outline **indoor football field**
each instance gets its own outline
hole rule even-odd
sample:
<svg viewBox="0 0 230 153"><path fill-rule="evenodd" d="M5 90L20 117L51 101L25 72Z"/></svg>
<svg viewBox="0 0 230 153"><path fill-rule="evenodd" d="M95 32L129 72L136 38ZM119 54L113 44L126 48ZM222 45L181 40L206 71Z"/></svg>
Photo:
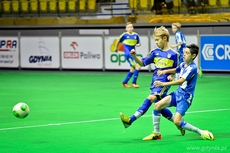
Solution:
<svg viewBox="0 0 230 153"><path fill-rule="evenodd" d="M122 112L127 115L131 116L141 105L150 92L149 85L151 81L152 72L140 72L138 80L139 88L125 88L120 85L126 75L126 72L103 72L93 71L89 72L81 71L58 71L0 70L1 83L0 88L1 101L0 114L0 153L178 153L223 152L230 153L230 74L208 74L204 73L203 78L198 78L194 100L192 105L184 117L185 121L207 131L208 130L214 134L215 140L204 140L196 133L187 130L185 136L181 136L180 132L173 123L162 117L160 127L162 136L162 140L143 141L142 138L150 134L153 129L152 118L153 105L147 113L132 124L129 128L125 129L119 118L119 113ZM30 108L30 113L25 119L19 119L14 116L12 112L12 107L19 102L24 102L28 104ZM178 86L172 86L170 91L175 90ZM174 113L176 108L170 108Z"/></svg>

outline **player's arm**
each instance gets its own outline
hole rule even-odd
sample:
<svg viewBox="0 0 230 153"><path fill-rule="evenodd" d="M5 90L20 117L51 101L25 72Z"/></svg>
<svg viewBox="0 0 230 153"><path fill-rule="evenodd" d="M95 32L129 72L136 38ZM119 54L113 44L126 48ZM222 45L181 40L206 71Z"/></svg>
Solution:
<svg viewBox="0 0 230 153"><path fill-rule="evenodd" d="M137 44L134 46L139 47L141 46L141 45L139 36L137 34Z"/></svg>
<svg viewBox="0 0 230 153"><path fill-rule="evenodd" d="M154 84L156 86L168 86L179 85L183 84L186 80L185 79L181 77L181 78L175 81L169 82L165 82L155 81Z"/></svg>
<svg viewBox="0 0 230 153"><path fill-rule="evenodd" d="M183 43L184 45L184 42L180 42L176 44L170 46L171 48L175 48L182 45Z"/></svg>
<svg viewBox="0 0 230 153"><path fill-rule="evenodd" d="M134 59L140 66L144 66L142 61L138 56L137 58L136 51L137 50L133 49L130 51L130 53Z"/></svg>
<svg viewBox="0 0 230 153"><path fill-rule="evenodd" d="M173 69L162 70L158 70L158 73L157 71L158 76L164 75L168 73L173 74L177 73L176 72L176 68L171 68Z"/></svg>
<svg viewBox="0 0 230 153"><path fill-rule="evenodd" d="M124 33L122 34L121 34L119 38L117 40L115 45L115 49L114 52L117 52L118 50L117 51L119 43L123 41L123 37Z"/></svg>
<svg viewBox="0 0 230 153"><path fill-rule="evenodd" d="M171 74L166 78L170 81L172 81L175 74Z"/></svg>
<svg viewBox="0 0 230 153"><path fill-rule="evenodd" d="M140 47L142 45L139 43L135 45L137 46L135 47Z"/></svg>
<svg viewBox="0 0 230 153"><path fill-rule="evenodd" d="M118 46L120 39L117 39L115 46L114 52L118 52L118 49L117 51L118 47Z"/></svg>
<svg viewBox="0 0 230 153"><path fill-rule="evenodd" d="M162 70L158 70L157 72L158 76L164 75L168 73L169 73L171 74L167 77L168 79L168 80L172 81L173 79L173 77L176 72L176 68L172 68L174 69Z"/></svg>

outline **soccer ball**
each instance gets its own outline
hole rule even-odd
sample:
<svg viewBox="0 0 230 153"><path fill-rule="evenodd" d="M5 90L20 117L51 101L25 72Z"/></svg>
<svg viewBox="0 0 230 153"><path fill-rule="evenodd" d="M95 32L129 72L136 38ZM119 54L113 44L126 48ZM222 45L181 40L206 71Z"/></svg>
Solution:
<svg viewBox="0 0 230 153"><path fill-rule="evenodd" d="M18 118L22 119L26 117L27 117L30 111L29 106L25 103L21 102L19 103L18 103L14 106L12 112L13 110L13 115Z"/></svg>

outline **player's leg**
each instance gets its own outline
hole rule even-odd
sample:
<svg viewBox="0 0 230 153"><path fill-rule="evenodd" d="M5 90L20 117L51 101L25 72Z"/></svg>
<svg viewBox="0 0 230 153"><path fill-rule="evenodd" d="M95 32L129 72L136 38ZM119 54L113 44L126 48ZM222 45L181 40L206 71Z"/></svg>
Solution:
<svg viewBox="0 0 230 153"><path fill-rule="evenodd" d="M150 89L152 90L150 95L146 98L142 104L133 115L129 117L125 115L122 113L120 113L120 117L125 128L127 128L135 121L146 113L149 108L152 104L154 102L158 99L162 99L159 97L163 96L160 94L166 95L166 93L169 89L169 87L159 87L161 86L156 87L152 84L151 83ZM165 108L163 109L162 110L162 115L166 118L170 120L171 119L173 115L169 109ZM158 95L155 95L156 94Z"/></svg>
<svg viewBox="0 0 230 153"><path fill-rule="evenodd" d="M137 81L139 74L139 72L141 67L137 64L136 65L134 72L132 83L132 86L135 88L139 88L139 84L138 86Z"/></svg>
<svg viewBox="0 0 230 153"><path fill-rule="evenodd" d="M127 88L130 88L130 85L129 87L128 82L133 75L134 73L135 68L130 60L130 57L126 55L125 56L126 60L129 64L130 66L130 70L127 74L125 78L122 83L122 87L123 86Z"/></svg>
<svg viewBox="0 0 230 153"><path fill-rule="evenodd" d="M157 140L161 139L160 128L161 111L161 110L168 106L170 106L171 99L171 95L170 95L168 96L167 96L162 99L154 105L153 118L153 124L154 128L153 132L149 135L143 138L143 140L147 141L148 140Z"/></svg>
<svg viewBox="0 0 230 153"><path fill-rule="evenodd" d="M166 108L161 109L161 112L162 116L172 122L173 122L173 119L174 117L172 113L169 109L165 107ZM167 91L170 89L165 87L163 89L162 87L162 92L163 92L162 96L160 97L157 98L160 99L161 99L161 97L166 97L165 96L167 95ZM177 127L181 134L181 135L185 135L185 130L181 128ZM156 100L155 103L156 103L160 100ZM154 117L154 112L152 114Z"/></svg>
<svg viewBox="0 0 230 153"><path fill-rule="evenodd" d="M137 64L133 58L129 58L130 62L131 63L133 67L135 67L133 78L132 82L132 86L135 88L139 88L139 84L138 86L137 81L139 73L139 72L141 68L139 64Z"/></svg>
<svg viewBox="0 0 230 153"><path fill-rule="evenodd" d="M187 101L183 101L183 102L178 103L175 116L174 117L174 123L181 128L185 129L186 130L192 131L197 133L204 139L210 140L214 140L214 137L212 133L206 130L202 130L188 123L183 120L182 121L182 116L184 116L186 111L187 111L189 107L189 103L188 105Z"/></svg>
<svg viewBox="0 0 230 153"><path fill-rule="evenodd" d="M145 114L151 105L152 105L153 101L154 101L158 98L154 95L149 95L144 101L142 104L133 115L129 117L125 115L122 113L120 113L120 117L123 124L125 128L127 128L136 120Z"/></svg>

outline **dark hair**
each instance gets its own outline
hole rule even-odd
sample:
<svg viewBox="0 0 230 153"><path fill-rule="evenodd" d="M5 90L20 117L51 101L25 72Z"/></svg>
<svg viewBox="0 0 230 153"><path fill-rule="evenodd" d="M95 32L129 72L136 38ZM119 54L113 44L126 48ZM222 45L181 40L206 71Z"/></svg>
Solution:
<svg viewBox="0 0 230 153"><path fill-rule="evenodd" d="M195 55L194 60L197 56L199 52L199 47L197 45L193 44L187 46L186 45L187 49L188 47L191 53L192 54L196 54L196 57Z"/></svg>

